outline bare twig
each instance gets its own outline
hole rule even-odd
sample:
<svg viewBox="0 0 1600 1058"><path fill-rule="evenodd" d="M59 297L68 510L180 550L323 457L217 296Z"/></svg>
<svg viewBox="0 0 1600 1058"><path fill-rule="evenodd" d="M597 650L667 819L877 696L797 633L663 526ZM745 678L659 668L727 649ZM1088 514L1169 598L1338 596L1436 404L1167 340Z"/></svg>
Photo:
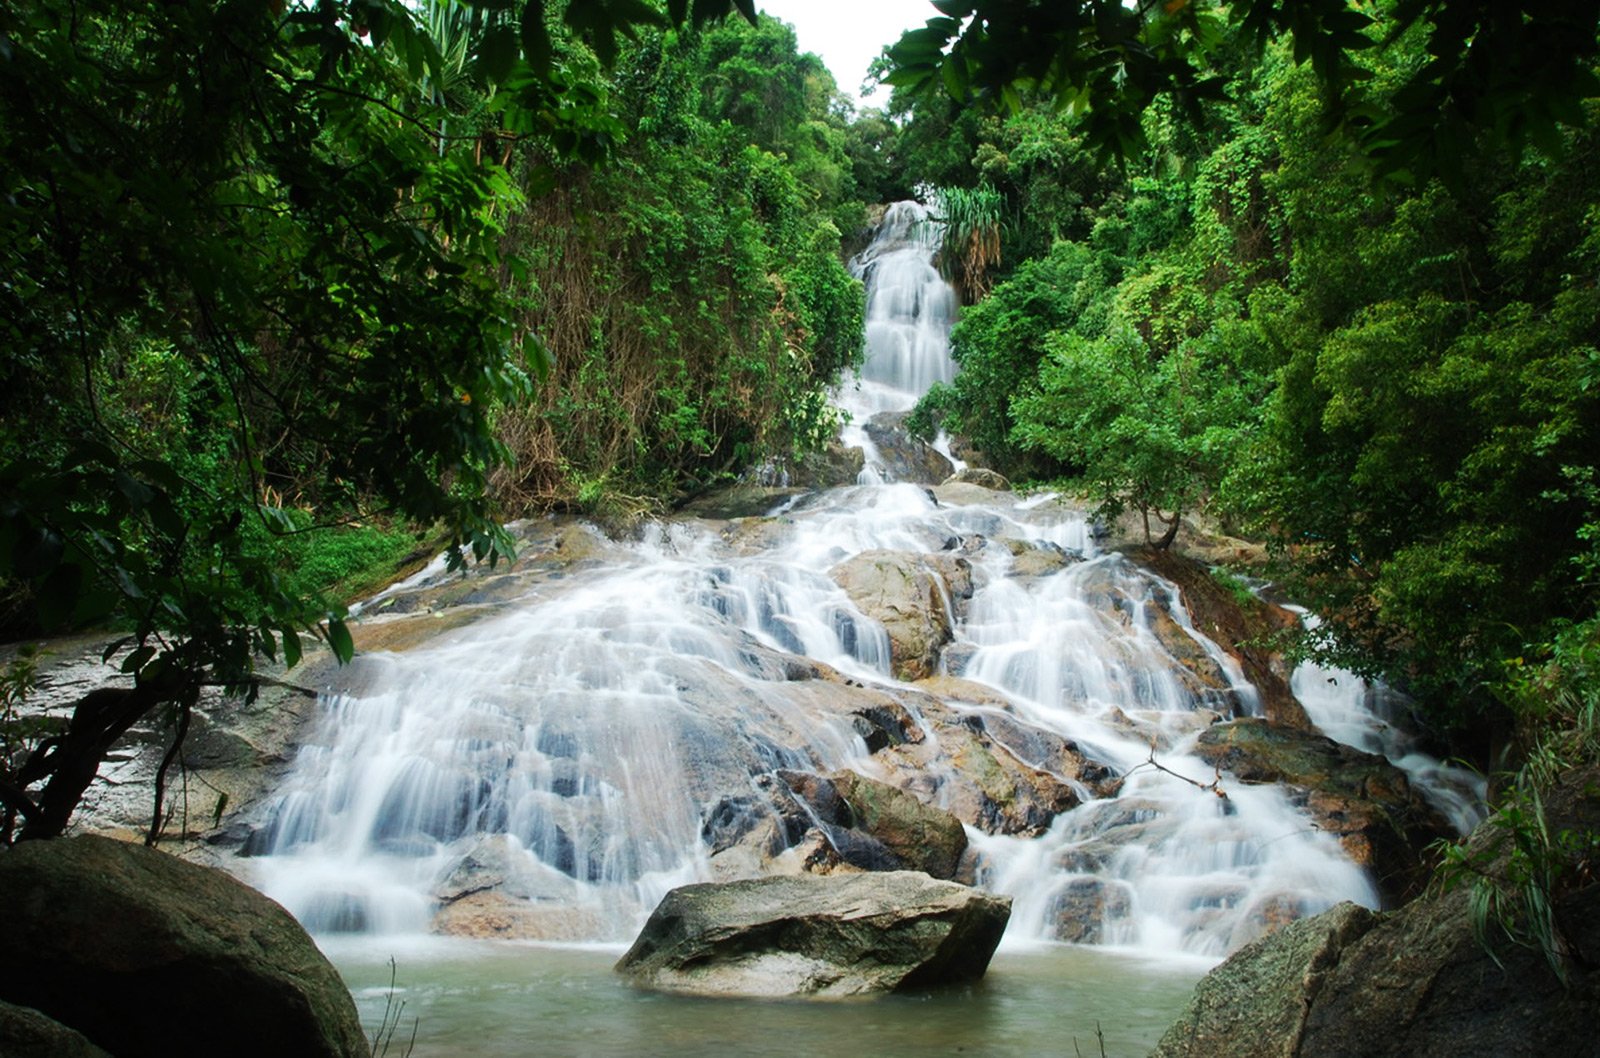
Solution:
<svg viewBox="0 0 1600 1058"><path fill-rule="evenodd" d="M1155 744L1152 743L1147 760L1129 769L1116 783L1112 793L1118 793L1128 778L1143 768L1150 767L1187 783L1203 791L1208 791L1225 800L1229 797L1221 785L1220 765L1215 768L1213 780L1205 783L1195 780L1160 763L1155 757Z"/></svg>

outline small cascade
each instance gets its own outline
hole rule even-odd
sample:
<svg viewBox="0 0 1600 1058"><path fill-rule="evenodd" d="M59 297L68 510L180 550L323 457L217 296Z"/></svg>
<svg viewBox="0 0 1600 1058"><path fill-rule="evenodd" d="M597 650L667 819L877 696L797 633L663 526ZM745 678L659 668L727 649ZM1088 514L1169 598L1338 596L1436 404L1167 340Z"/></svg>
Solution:
<svg viewBox="0 0 1600 1058"><path fill-rule="evenodd" d="M1372 881L1276 787L1227 784L1192 752L1199 734L1219 718L1259 713L1260 697L1223 650L1194 627L1174 586L1116 554L1099 554L1083 512L1050 496L955 505L916 485L871 483L804 496L776 517L732 525L679 521L625 545L586 535L589 559L551 568L530 559L498 583L495 612L402 653L364 653L322 703L322 728L300 752L248 849L253 879L316 932L425 932L493 890L511 899L518 917L479 929L555 940L626 941L666 890L686 882L798 867L796 830L813 823L784 813L781 773L855 770L962 815L977 856L976 881L1016 900L1011 934L1216 958L1279 924L1346 899L1376 905ZM869 361L846 400L857 415L907 408L922 387L953 375L946 340L955 298L929 263L938 232L922 205L891 206L879 236L854 264L868 285ZM913 685L898 680L889 633L840 571L866 555L955 570L972 583L960 593L941 580L930 624L947 634L938 678ZM480 575L429 570L368 606L364 620L382 623L394 602ZM1053 792L1042 809L1005 785L1028 775Z"/></svg>
<svg viewBox="0 0 1600 1058"><path fill-rule="evenodd" d="M1485 777L1472 770L1443 762L1422 751L1406 726L1410 704L1402 694L1380 683L1370 683L1349 670L1327 667L1306 660L1296 667L1291 679L1291 689L1316 727L1329 737L1363 751L1383 756L1402 770L1429 801L1460 833L1468 833L1484 818L1487 792ZM1300 611L1307 626L1314 629L1320 622L1316 616Z"/></svg>

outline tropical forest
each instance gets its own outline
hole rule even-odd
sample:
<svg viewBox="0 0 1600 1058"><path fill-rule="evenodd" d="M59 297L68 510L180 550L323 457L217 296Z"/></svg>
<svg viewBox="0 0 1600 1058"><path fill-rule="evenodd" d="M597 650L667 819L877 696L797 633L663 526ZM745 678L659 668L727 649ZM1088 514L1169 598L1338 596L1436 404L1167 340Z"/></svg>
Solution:
<svg viewBox="0 0 1600 1058"><path fill-rule="evenodd" d="M941 1055L1207 1058L1592 1054L1600 1024L1600 5L1572 0L573 0L9 0L0 25L0 1056L476 1056Z"/></svg>

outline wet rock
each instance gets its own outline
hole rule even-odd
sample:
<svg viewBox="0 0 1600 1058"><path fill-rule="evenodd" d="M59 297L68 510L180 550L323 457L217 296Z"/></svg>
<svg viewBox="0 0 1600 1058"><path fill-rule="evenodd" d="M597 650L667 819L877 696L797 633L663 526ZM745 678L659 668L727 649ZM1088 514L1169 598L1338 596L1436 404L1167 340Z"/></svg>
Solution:
<svg viewBox="0 0 1600 1058"><path fill-rule="evenodd" d="M1084 783L1099 796L1109 796L1118 777L1114 767L1095 758L1096 754L1075 742L1048 730L1025 722L1007 712L986 710L976 715L983 725L983 730L1018 761L1030 767Z"/></svg>
<svg viewBox="0 0 1600 1058"><path fill-rule="evenodd" d="M1008 920L1011 901L914 872L786 877L681 887L667 894L616 969L636 986L683 994L727 996L800 996L833 997L911 989L975 980L983 974Z"/></svg>
<svg viewBox="0 0 1600 1058"><path fill-rule="evenodd" d="M789 485L806 488L819 489L855 485L865 464L865 453L860 447L846 447L836 440L829 443L822 451L808 454L800 459L788 472Z"/></svg>
<svg viewBox="0 0 1600 1058"><path fill-rule="evenodd" d="M969 642L953 642L946 647L942 655L943 666L950 677L960 677L965 673L978 649L977 645Z"/></svg>
<svg viewBox="0 0 1600 1058"><path fill-rule="evenodd" d="M81 1034L31 1009L0 1002L0 1054L10 1058L112 1058Z"/></svg>
<svg viewBox="0 0 1600 1058"><path fill-rule="evenodd" d="M915 682L918 689L944 700L992 706L1006 710L1011 707L1011 702L1003 692L989 685L951 675L937 675Z"/></svg>
<svg viewBox="0 0 1600 1058"><path fill-rule="evenodd" d="M493 890L468 895L442 908L435 914L431 929L436 934L477 939L532 940L559 942L581 941L604 935L605 919L601 909L580 904L544 902L518 897L503 891Z"/></svg>
<svg viewBox="0 0 1600 1058"><path fill-rule="evenodd" d="M884 469L892 481L931 485L945 481L953 473L953 466L947 458L925 442L913 438L905 427L906 413L884 412L875 415L863 425L864 431L877 449Z"/></svg>
<svg viewBox="0 0 1600 1058"><path fill-rule="evenodd" d="M260 667L267 679L253 703L209 689L202 693L192 713L184 757L186 776L174 768L166 785L163 838L167 851L203 862L215 860L217 848L244 839L250 825L243 812L275 788L287 771L295 746L318 716L316 692L337 670L330 654L307 645L307 656L291 673L271 664ZM174 736L169 712L160 711L140 721L99 767L100 779L90 786L72 819L73 831L142 840L152 818L155 776ZM79 698L97 688L128 685L116 668L121 656L114 654L109 665L101 660L107 645L103 638L52 643L42 656L39 688L22 703L21 714L43 725L65 725Z"/></svg>
<svg viewBox="0 0 1600 1058"><path fill-rule="evenodd" d="M783 517L741 518L730 524L720 535L732 554L742 557L759 554L780 547L794 535L794 523Z"/></svg>
<svg viewBox="0 0 1600 1058"><path fill-rule="evenodd" d="M995 491L969 482L953 481L948 480L932 489L936 501L943 506L991 505L999 498Z"/></svg>
<svg viewBox="0 0 1600 1058"><path fill-rule="evenodd" d="M1141 563L1177 585L1195 628L1211 639L1238 662L1246 678L1259 692L1264 716L1279 723L1311 731L1313 726L1300 703L1294 698L1289 685L1291 667L1276 644L1300 626L1296 614L1247 593L1228 590L1205 566L1176 553L1141 549L1130 553Z"/></svg>
<svg viewBox="0 0 1600 1058"><path fill-rule="evenodd" d="M995 491L1011 491L1011 485L1005 477L994 470L976 466L968 466L948 477L940 484L964 483Z"/></svg>
<svg viewBox="0 0 1600 1058"><path fill-rule="evenodd" d="M982 723L930 695L898 691L911 696L918 711L934 733L931 742L910 743L881 751L873 758L887 782L913 793L919 800L944 808L964 823L987 832L1036 836L1044 832L1058 814L1076 806L1080 800L1068 781L1020 761L987 733Z"/></svg>
<svg viewBox="0 0 1600 1058"><path fill-rule="evenodd" d="M941 548L942 551L952 551L967 555L976 554L982 551L988 544L986 537L978 532L961 536L951 536L947 538Z"/></svg>
<svg viewBox="0 0 1600 1058"><path fill-rule="evenodd" d="M1511 944L1492 934L1493 956L1475 936L1468 887L1429 892L1396 911L1377 916L1348 904L1293 924L1236 953L1201 982L1187 1011L1163 1038L1154 1058L1251 1058L1286 1055L1296 1058L1454 1058L1461 1055L1574 1055L1594 1053L1594 1034L1600 1015L1600 886L1574 872L1552 895L1551 913L1567 944L1569 981L1564 988L1539 951ZM1593 767L1567 774L1545 794L1544 809L1550 832L1594 833L1600 826L1600 770ZM1468 848L1494 872L1504 872L1507 842L1487 823L1471 836Z"/></svg>
<svg viewBox="0 0 1600 1058"><path fill-rule="evenodd" d="M741 482L725 488L718 489L698 497L680 508L679 513L686 516L714 520L731 520L740 518L763 517L807 490L802 488L759 484L751 482Z"/></svg>
<svg viewBox="0 0 1600 1058"><path fill-rule="evenodd" d="M959 820L949 813L925 804L910 794L895 787L846 771L831 776L837 793L849 806L855 819L855 827L881 842L904 869L921 871L936 878L947 879L954 877L967 845L967 836Z"/></svg>
<svg viewBox="0 0 1600 1058"><path fill-rule="evenodd" d="M1291 800L1306 809L1320 829L1336 835L1347 853L1359 864L1371 870L1387 903L1400 903L1421 891L1430 874L1424 850L1436 839L1454 837L1450 824L1411 787L1404 773L1381 757L1360 751L1317 734L1258 719L1247 719L1214 725L1200 734L1195 751L1201 758L1247 783L1277 783L1287 785Z"/></svg>
<svg viewBox="0 0 1600 1058"><path fill-rule="evenodd" d="M1081 554L1068 551L1053 543L1038 541L1029 541L1007 538L1000 542L1013 554L1013 562L1009 573L1014 578L1031 578L1051 575L1083 559Z"/></svg>
<svg viewBox="0 0 1600 1058"><path fill-rule="evenodd" d="M0 933L0 1000L31 1008L79 1032L121 1058L215 1054L219 1046L241 1056L365 1056L370 1052L353 1003L338 975L301 927L278 905L224 873L185 862L161 852L100 837L83 837L21 843L0 857L0 905L7 909L7 925Z"/></svg>
<svg viewBox="0 0 1600 1058"><path fill-rule="evenodd" d="M804 772L780 771L778 776L805 806L810 819L832 847L839 863L863 870L919 870L939 878L953 877L967 843L964 828L952 815L924 804L905 791L845 770L826 777Z"/></svg>
<svg viewBox="0 0 1600 1058"><path fill-rule="evenodd" d="M829 573L862 612L883 625L890 639L892 665L897 677L913 681L936 673L940 651L952 636L952 611L957 603L972 596L971 565L963 558L947 554L927 555L899 551L867 550L834 567Z"/></svg>
<svg viewBox="0 0 1600 1058"><path fill-rule="evenodd" d="M1069 881L1052 900L1047 916L1052 921L1056 939L1071 943L1097 944L1110 942L1118 924L1126 922L1131 915L1132 901L1127 887L1121 883L1095 878L1080 878Z"/></svg>

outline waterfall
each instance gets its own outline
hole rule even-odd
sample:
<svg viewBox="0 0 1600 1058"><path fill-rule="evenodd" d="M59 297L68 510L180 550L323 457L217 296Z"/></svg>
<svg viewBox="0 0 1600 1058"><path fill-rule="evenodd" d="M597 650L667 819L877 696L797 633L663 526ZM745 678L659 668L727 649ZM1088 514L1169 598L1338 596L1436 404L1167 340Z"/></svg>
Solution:
<svg viewBox="0 0 1600 1058"><path fill-rule="evenodd" d="M314 931L423 932L495 890L505 900L480 907L474 930L564 940L626 941L664 892L684 882L796 868L798 852L778 773L856 770L965 815L977 883L1014 896L1013 937L1074 940L1217 958L1280 922L1350 899L1376 905L1372 881L1275 786L1227 786L1191 750L1198 734L1219 717L1255 713L1260 699L1225 653L1195 628L1172 585L1115 553L1099 553L1082 511L1050 496L944 503L920 485L866 484L808 495L774 518L666 524L627 544L547 521L518 526L526 556L510 574L449 574L436 567L368 604L362 621L381 626L426 592L449 586L488 614L407 651L364 653L321 702L321 723L262 816L246 862L253 879ZM867 284L869 359L843 399L857 416L905 409L932 382L953 377L947 337L956 299L931 264L939 235L924 206L898 203L854 268ZM947 630L939 678L912 685L895 678L889 634L845 587L840 565L870 553L970 574L970 593L942 589L933 623ZM1031 777L1076 807L1028 808L1016 776Z"/></svg>
<svg viewBox="0 0 1600 1058"><path fill-rule="evenodd" d="M949 349L949 329L955 318L957 302L954 291L932 264L943 237L943 228L925 205L908 201L890 205L870 246L850 262L850 271L864 282L867 290L865 324L868 357L859 374L859 399L845 398L852 411L874 412L907 410L936 382L948 382L956 375Z"/></svg>

